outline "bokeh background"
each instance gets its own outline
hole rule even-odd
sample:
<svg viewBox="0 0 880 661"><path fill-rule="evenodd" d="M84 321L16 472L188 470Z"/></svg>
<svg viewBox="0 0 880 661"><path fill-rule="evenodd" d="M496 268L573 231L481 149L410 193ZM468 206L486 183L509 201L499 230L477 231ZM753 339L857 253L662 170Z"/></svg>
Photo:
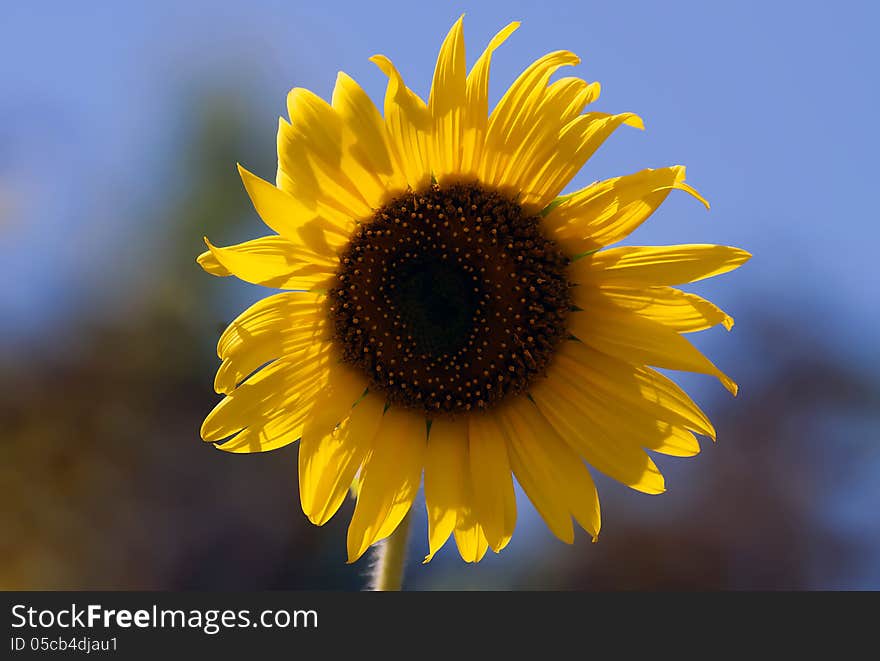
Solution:
<svg viewBox="0 0 880 661"><path fill-rule="evenodd" d="M756 256L742 270L694 288L735 315L732 334L716 328L695 338L742 387L735 401L709 377L680 378L715 421L720 438L694 459L660 458L669 490L660 497L644 496L599 476L604 522L599 544L582 534L571 548L553 539L523 497L517 532L508 549L476 566L462 564L450 543L428 567L418 563L426 549L424 509L417 509L407 581L411 588L692 589L880 589L880 378L878 374L877 180L877 10L871 2L471 2L213 2L4 3L0 21L0 453L0 588L308 588L359 589L368 563L345 564L344 534L352 503L322 530L308 524L297 503L295 445L264 455L230 456L199 441L197 428L217 399L211 388L217 335L239 310L263 294L258 288L203 274L194 262L206 233L222 245L258 235L262 228L237 178L236 161L271 180L275 171L275 130L290 87L305 86L328 98L337 70L345 70L380 100L385 78L366 58L380 52L390 56L425 99L441 37L463 10L470 64L492 34L510 19L524 24L495 57L491 88L494 101L529 61L549 50L568 47L583 56L577 75L604 83L598 110L640 112L648 131L619 130L570 187L648 167L687 163L689 180L714 203L710 214L684 194L673 194L632 243L714 242L745 247Z"/></svg>

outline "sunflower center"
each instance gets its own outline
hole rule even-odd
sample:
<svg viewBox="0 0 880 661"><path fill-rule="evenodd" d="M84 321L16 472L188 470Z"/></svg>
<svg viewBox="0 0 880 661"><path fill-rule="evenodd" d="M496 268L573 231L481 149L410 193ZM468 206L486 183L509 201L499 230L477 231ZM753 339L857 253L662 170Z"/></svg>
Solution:
<svg viewBox="0 0 880 661"><path fill-rule="evenodd" d="M400 268L398 273L389 276L390 288L390 298L399 314L402 328L406 328L414 349L420 353L434 355L449 355L463 348L471 327L473 318L479 307L479 296L467 271L443 259L421 255L414 258L399 257Z"/></svg>
<svg viewBox="0 0 880 661"><path fill-rule="evenodd" d="M516 202L475 185L455 185L441 188L435 185L423 192L403 194L378 211L370 221L360 225L341 256L337 285L329 294L335 341L340 345L345 361L365 371L371 388L383 392L391 404L422 410L429 415L460 413L492 407L508 395L522 393L545 368L558 342L566 336L566 321L571 304L566 257L541 233L538 217L526 217Z"/></svg>

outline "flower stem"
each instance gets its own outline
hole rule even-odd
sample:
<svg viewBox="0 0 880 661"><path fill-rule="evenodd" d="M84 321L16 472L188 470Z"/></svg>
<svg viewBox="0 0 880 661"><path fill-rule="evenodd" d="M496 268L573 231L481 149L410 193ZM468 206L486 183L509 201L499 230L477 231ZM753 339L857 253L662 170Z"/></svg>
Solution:
<svg viewBox="0 0 880 661"><path fill-rule="evenodd" d="M410 515L408 512L394 532L376 548L371 585L370 589L374 591L401 591L402 583L405 565L407 543L410 524Z"/></svg>

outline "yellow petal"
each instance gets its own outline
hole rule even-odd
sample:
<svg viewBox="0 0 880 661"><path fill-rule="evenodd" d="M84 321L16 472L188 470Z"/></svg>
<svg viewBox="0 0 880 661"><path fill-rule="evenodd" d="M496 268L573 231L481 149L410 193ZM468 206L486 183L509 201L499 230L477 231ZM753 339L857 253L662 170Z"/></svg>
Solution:
<svg viewBox="0 0 880 661"><path fill-rule="evenodd" d="M580 170L586 162L613 132L623 124L643 129L642 119L632 113L624 113L613 115L595 112L588 112L572 120L561 130L556 146L525 187L520 201L527 212L543 210L561 191Z"/></svg>
<svg viewBox="0 0 880 661"><path fill-rule="evenodd" d="M635 445L675 456L691 456L699 452L699 446L692 434L685 429L631 407L616 393L608 393L594 386L593 382L576 369L576 364L559 355L547 375L565 389L570 402L598 425L608 431L608 435L618 439L621 444Z"/></svg>
<svg viewBox="0 0 880 661"><path fill-rule="evenodd" d="M476 175L482 154L488 122L488 89L491 60L494 52L519 26L520 22L512 22L499 31L490 41L488 45L469 73L466 82L465 129L463 141L461 170L463 175Z"/></svg>
<svg viewBox="0 0 880 661"><path fill-rule="evenodd" d="M625 310L621 309L613 312L609 310L573 312L570 317L570 332L584 343L604 353L632 363L650 365L663 368L701 373L715 376L732 394L737 395L737 384L721 371L686 339L673 330L657 322Z"/></svg>
<svg viewBox="0 0 880 661"><path fill-rule="evenodd" d="M234 275L245 282L274 288L305 291L313 289L327 289L335 279L335 266L329 259L279 236L268 236L227 247L216 247L204 238L209 250L201 254L197 260L204 270L214 275L223 276Z"/></svg>
<svg viewBox="0 0 880 661"><path fill-rule="evenodd" d="M325 305L326 299L324 295L295 292L285 292L263 298L254 303L233 320L220 336L217 345L217 356L222 359L232 355L252 339L261 339L266 336L298 329L304 325L310 328L306 322L311 320L313 315L320 314L326 316Z"/></svg>
<svg viewBox="0 0 880 661"><path fill-rule="evenodd" d="M734 321L732 317L710 302L694 294L685 292L669 287L653 287L633 288L614 286L602 287L578 286L573 288L573 301L580 308L600 314L605 310L615 311L621 309L629 310L641 316L657 322L680 333L687 333L705 330L722 323L728 331L733 327Z"/></svg>
<svg viewBox="0 0 880 661"><path fill-rule="evenodd" d="M428 106L433 119L432 160L432 167L434 175L441 184L450 175L459 175L461 168L463 141L463 116L466 103L466 71L465 48L462 15L450 30L441 47L436 64Z"/></svg>
<svg viewBox="0 0 880 661"><path fill-rule="evenodd" d="M330 342L327 314L323 296L296 292L286 292L261 299L238 316L221 335L217 348L218 357L223 361L215 379L215 388L218 393L229 393L243 380L261 366L275 359L292 354L316 343Z"/></svg>
<svg viewBox="0 0 880 661"><path fill-rule="evenodd" d="M614 358L595 350L580 342L563 342L558 349L559 358L569 359L568 367L576 377L590 384L590 388L607 397L612 397L618 400L631 411L705 435L715 440L715 431L710 420L683 390L668 378L649 368Z"/></svg>
<svg viewBox="0 0 880 661"><path fill-rule="evenodd" d="M535 437L527 420L523 420L514 406L515 402L498 408L498 415L508 443L509 457L510 463L517 480L554 535L566 543L571 544L574 540L574 532L567 504L558 483L560 477L556 472L554 464L546 453L545 440ZM522 400L530 407L535 408L525 397L518 397L517 401Z"/></svg>
<svg viewBox="0 0 880 661"><path fill-rule="evenodd" d="M564 134L565 127L580 114L586 104L598 98L599 88L598 83L589 84L579 78L567 77L554 82L541 92L530 114L523 113L517 142L496 183L502 188L520 191L528 198L540 180L544 166L554 158Z"/></svg>
<svg viewBox="0 0 880 661"><path fill-rule="evenodd" d="M383 185L376 173L365 168L343 149L344 139L344 129L341 119L327 102L308 90L301 88L293 88L288 95L288 108L292 123L281 123L279 127L279 162L285 172L295 181L301 177L313 177L318 185L323 202L358 219L368 218L384 197Z"/></svg>
<svg viewBox="0 0 880 661"><path fill-rule="evenodd" d="M385 123L391 138L391 143L397 158L403 169L408 185L414 190L419 190L427 186L431 179L431 167L430 142L432 127L431 115L425 102L405 86L402 78L390 60L382 55L376 55L369 59L380 68L389 80L386 90L384 108Z"/></svg>
<svg viewBox="0 0 880 661"><path fill-rule="evenodd" d="M319 205L325 204L337 214L351 218L351 213L327 197L319 182L318 175L313 171L307 156L307 147L301 139L295 139L290 123L282 117L279 117L278 129L276 138L278 158L276 182L277 187L286 192L311 209L317 209Z"/></svg>
<svg viewBox="0 0 880 661"><path fill-rule="evenodd" d="M390 146L390 139L382 116L366 92L351 78L343 72L339 72L332 96L332 106L342 121L344 128L343 137L345 141L343 148L365 167L378 175L385 189L385 198L389 198L405 190L407 185L406 179L393 151Z"/></svg>
<svg viewBox="0 0 880 661"><path fill-rule="evenodd" d="M425 562L429 562L454 531L459 511L470 507L470 503L466 501L466 492L464 478L468 470L467 424L464 419L453 421L438 417L432 423L428 439L425 466L424 486L426 507L428 515L429 554L425 557Z"/></svg>
<svg viewBox="0 0 880 661"><path fill-rule="evenodd" d="M662 493L665 489L663 477L652 460L637 446L620 437L616 430L607 428L602 422L593 418L578 405L576 396L567 383L549 377L535 385L530 392L540 411L560 436L590 464L600 471L636 490L651 494Z"/></svg>
<svg viewBox="0 0 880 661"><path fill-rule="evenodd" d="M361 190L366 190L378 200L384 199L384 194L379 194L379 184L373 181L369 186L362 180L355 183L342 174L341 166L334 168L320 159L304 141L291 125L282 120L279 125L278 139L279 147L279 187L300 199L306 201L317 210L325 209L331 211L322 213L322 217L340 217L350 220L365 220L372 216L373 206L361 195ZM365 181L372 181L372 176Z"/></svg>
<svg viewBox="0 0 880 661"><path fill-rule="evenodd" d="M543 222L551 237L570 255L578 255L621 240L627 236L645 221L661 204L673 189L685 190L694 195L708 207L708 203L691 188L684 183L685 169L682 165L664 168L643 170L633 174L597 182L579 191L563 197L546 216Z"/></svg>
<svg viewBox="0 0 880 661"><path fill-rule="evenodd" d="M454 533L455 542L461 558L468 563L476 563L481 561L485 555L489 547L485 533L477 518L473 508L473 491L470 470L468 470L463 479L466 493L465 500L469 505L459 510Z"/></svg>
<svg viewBox="0 0 880 661"><path fill-rule="evenodd" d="M372 215L372 211L386 202L389 194L387 182L371 164L358 158L351 148L358 137L336 112L331 105L310 91L302 88L294 88L288 95L288 106L291 119L291 140L300 140L304 144L310 165L317 178L328 204L336 203L338 208L348 212L352 218L365 219Z"/></svg>
<svg viewBox="0 0 880 661"><path fill-rule="evenodd" d="M290 194L251 173L239 164L238 170L246 190L256 211L267 225L280 235L296 243L300 238L303 228L308 224L323 219L332 226L331 240L333 245L340 246L350 231L350 219L343 217L324 208L312 210ZM335 254L327 254L328 258Z"/></svg>
<svg viewBox="0 0 880 661"><path fill-rule="evenodd" d="M601 84L597 81L589 83L577 78L564 78L551 85L548 89L548 106L552 108L557 105L553 102L554 96L558 94L558 98L567 103L561 110L559 116L567 123L579 115L587 105L597 100L601 92Z"/></svg>
<svg viewBox="0 0 880 661"><path fill-rule="evenodd" d="M472 563L480 562L488 549L488 543L482 527L477 520L473 507L474 498L473 485L469 463L469 451L467 438L464 438L463 456L458 459L464 462L464 466L459 475L461 491L461 505L458 509L455 521L454 537L460 556L465 562ZM468 421L462 419L461 423L466 427ZM435 420L434 425L439 421Z"/></svg>
<svg viewBox="0 0 880 661"><path fill-rule="evenodd" d="M560 438L553 428L541 414L533 402L525 397L516 397L509 406L503 407L502 415L516 454L522 457L522 461L542 467L533 469L547 476L541 483L541 488L564 507L567 513L571 513L580 526L595 539L599 533L601 522L598 494L591 476L580 457ZM561 535L562 541L570 541Z"/></svg>
<svg viewBox="0 0 880 661"><path fill-rule="evenodd" d="M529 121L535 106L539 103L549 80L553 73L561 67L579 64L580 60L575 54L567 51L555 51L540 58L530 65L517 79L505 93L490 116L486 132L485 149L482 156L479 169L479 179L487 185L501 187L503 183L502 174L507 163L513 153L522 143L523 134L531 125Z"/></svg>
<svg viewBox="0 0 880 661"><path fill-rule="evenodd" d="M465 562L472 563L479 562L484 556L489 547L485 534L472 510L468 509L460 514L454 533L455 541L461 557Z"/></svg>
<svg viewBox="0 0 880 661"><path fill-rule="evenodd" d="M426 426L423 416L393 406L384 415L370 453L363 468L357 503L348 532L347 541L349 562L355 562L370 545L391 534L408 511L418 489L424 464L426 437Z"/></svg>
<svg viewBox="0 0 880 661"><path fill-rule="evenodd" d="M301 496L305 508L311 509L309 499L303 496L302 488L304 483L306 496L313 491L309 487L314 483L307 469L303 481L303 466L316 452L323 439L331 433L343 419L347 418L356 401L362 397L366 389L367 381L363 373L343 363L331 364L330 374L320 393L315 399L311 414L304 424L300 441L300 474Z"/></svg>
<svg viewBox="0 0 880 661"><path fill-rule="evenodd" d="M282 393L274 405L270 405L265 410L253 411L244 428L235 434L228 440L214 447L225 452L238 453L265 452L277 449L296 441L301 435L303 426L313 409L317 397L325 382L328 371L324 369L309 376L298 384L295 395L288 397Z"/></svg>
<svg viewBox="0 0 880 661"><path fill-rule="evenodd" d="M241 345L241 349L231 356L224 358L215 376L214 385L217 394L227 394L231 392L252 373L263 365L282 357L302 351L317 343L330 342L330 334L324 321L315 322L315 331L304 330L298 333L278 334L259 340L251 341Z"/></svg>
<svg viewBox="0 0 880 661"><path fill-rule="evenodd" d="M691 457L697 455L701 450L700 445L693 433L683 428L665 423L657 423L658 427L664 432L650 437L644 437L642 443L645 448L653 451L671 456L682 457Z"/></svg>
<svg viewBox="0 0 880 661"><path fill-rule="evenodd" d="M497 420L492 413L472 412L468 417L470 475L472 480L474 509L477 519L484 531L490 547L497 553L506 546L512 536L516 521L516 503L506 442Z"/></svg>
<svg viewBox="0 0 880 661"><path fill-rule="evenodd" d="M658 286L688 283L729 272L744 264L752 256L747 252L735 247L701 244L687 244L668 246L631 246L612 248L601 251L589 257L575 261L569 269L574 282L608 285L641 286Z"/></svg>
<svg viewBox="0 0 880 661"><path fill-rule="evenodd" d="M322 525L332 517L343 503L357 473L367 456L382 419L385 399L380 396L367 394L353 409L350 416L340 426L318 442L309 447L302 442L299 449L299 479L300 499L304 513L315 525Z"/></svg>
<svg viewBox="0 0 880 661"><path fill-rule="evenodd" d="M296 441L301 435L303 425L311 410L311 404L321 386L313 384L308 388L303 388L302 393L296 404L296 408L290 411L282 410L276 411L264 420L239 432L229 440L214 447L228 453L241 454L273 451Z"/></svg>
<svg viewBox="0 0 880 661"><path fill-rule="evenodd" d="M206 418L200 431L203 440L212 442L219 441L247 427L258 427L277 413L293 409L300 398L319 381L326 381L330 357L335 357L331 345L315 345L303 351L272 363L254 374L223 399Z"/></svg>

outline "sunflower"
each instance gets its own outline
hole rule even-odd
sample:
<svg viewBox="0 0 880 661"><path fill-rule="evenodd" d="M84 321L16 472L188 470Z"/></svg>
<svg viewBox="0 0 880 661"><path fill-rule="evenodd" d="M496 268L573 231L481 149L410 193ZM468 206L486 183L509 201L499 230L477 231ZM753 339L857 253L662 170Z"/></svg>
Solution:
<svg viewBox="0 0 880 661"><path fill-rule="evenodd" d="M423 479L429 531L427 562L453 535L463 560L473 562L508 545L516 523L514 476L556 537L572 544L575 522L595 539L600 529L599 499L587 465L642 493L663 493L665 480L647 451L687 457L700 452L695 434L716 437L710 420L681 388L649 366L710 374L735 395L737 386L683 336L721 324L729 330L734 320L708 300L673 287L730 271L750 258L744 250L714 245L609 248L643 223L674 189L708 203L686 183L683 166L650 169L598 182L562 197L560 192L607 137L621 125L644 128L638 115L583 111L599 94L599 85L568 76L549 82L559 68L580 63L570 51L552 51L526 68L489 113L488 84L492 54L519 26L513 22L496 34L468 73L466 66L462 19L457 21L442 43L427 104L407 86L387 56L370 58L388 78L382 114L355 80L340 72L329 104L308 90L294 88L287 97L290 122L280 119L276 184L238 168L257 213L275 234L228 247L209 246L197 261L207 272L286 291L262 299L235 319L219 339L215 390L225 396L203 422L201 437L232 453L271 451L299 440L299 495L305 515L320 526L336 513L356 479L357 501L346 539L350 562L396 529L410 509Z"/></svg>

